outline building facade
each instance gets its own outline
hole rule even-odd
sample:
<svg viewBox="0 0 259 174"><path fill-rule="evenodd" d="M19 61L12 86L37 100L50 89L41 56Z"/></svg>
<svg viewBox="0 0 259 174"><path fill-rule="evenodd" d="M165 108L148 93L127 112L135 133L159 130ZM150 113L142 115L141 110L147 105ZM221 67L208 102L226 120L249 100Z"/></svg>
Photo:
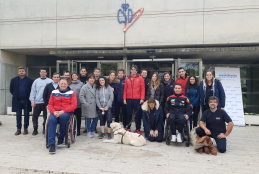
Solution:
<svg viewBox="0 0 259 174"><path fill-rule="evenodd" d="M246 112L259 114L259 101L255 99L259 98L259 80L258 76L259 70L259 26L256 21L259 16L259 1L251 0L231 0L227 1L221 0L191 0L144 0L140 1L132 0L97 0L93 1L87 0L40 0L36 2L28 0L19 1L11 0L0 0L0 41L1 101L0 114L6 114L6 106L11 106L11 95L8 90L11 78L17 75L17 66L27 66L27 75L35 80L39 76L39 68L46 68L50 77L53 72L58 72L62 74L64 70L79 71L80 67L86 67L89 75L95 67L101 68L102 75L107 75L111 69L116 70L123 67L128 75L131 64L136 64L139 68L148 70L148 75L151 76L153 72L157 72L161 75L166 71L170 71L176 79L178 66L186 68L188 75L197 75L201 81L204 77L204 73L208 68L213 70L217 67L240 67L242 92L246 102L244 106Z"/></svg>

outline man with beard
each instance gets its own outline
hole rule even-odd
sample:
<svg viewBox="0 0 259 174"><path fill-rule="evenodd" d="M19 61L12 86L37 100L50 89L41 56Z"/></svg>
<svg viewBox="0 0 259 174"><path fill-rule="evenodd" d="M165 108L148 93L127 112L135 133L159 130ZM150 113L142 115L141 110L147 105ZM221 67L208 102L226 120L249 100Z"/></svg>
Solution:
<svg viewBox="0 0 259 174"><path fill-rule="evenodd" d="M206 135L211 137L215 139L217 146L218 151L222 153L226 152L227 146L226 148L227 144L226 138L231 132L234 124L228 114L224 110L220 109L217 108L218 102L218 98L212 95L209 99L209 105L210 109L209 109L204 112L199 124L199 126L196 130L197 135L200 137L206 136ZM226 127L226 121L228 124L227 130ZM205 125L206 122L206 127Z"/></svg>

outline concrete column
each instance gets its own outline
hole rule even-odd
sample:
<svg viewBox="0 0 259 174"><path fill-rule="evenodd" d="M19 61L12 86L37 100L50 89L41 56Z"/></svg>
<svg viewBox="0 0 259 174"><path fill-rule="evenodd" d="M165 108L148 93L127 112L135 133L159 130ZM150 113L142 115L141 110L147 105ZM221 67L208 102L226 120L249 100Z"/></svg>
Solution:
<svg viewBox="0 0 259 174"><path fill-rule="evenodd" d="M12 102L12 96L9 91L10 83L11 79L16 76L18 75L18 69L16 69L20 66L22 66L26 67L26 56L24 55L19 54L7 51L0 50L0 70L1 74L0 79L0 97L1 95L0 102L0 114L6 114L7 108L8 107L10 107Z"/></svg>

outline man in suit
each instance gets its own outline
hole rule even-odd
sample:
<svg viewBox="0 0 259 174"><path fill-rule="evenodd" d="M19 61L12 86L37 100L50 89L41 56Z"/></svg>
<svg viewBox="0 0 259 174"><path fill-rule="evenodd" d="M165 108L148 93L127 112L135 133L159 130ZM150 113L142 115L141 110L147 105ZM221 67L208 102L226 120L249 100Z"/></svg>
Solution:
<svg viewBox="0 0 259 174"><path fill-rule="evenodd" d="M11 79L10 86L10 93L13 95L12 100L12 112L16 112L16 116L17 130L14 135L19 135L21 134L22 122L22 108L24 111L24 130L23 134L25 135L28 134L29 118L29 114L32 110L31 103L29 99L32 83L33 85L33 81L32 79L27 77L26 74L26 68L21 66L19 67L18 68L18 76L15 77Z"/></svg>
<svg viewBox="0 0 259 174"><path fill-rule="evenodd" d="M53 90L58 89L59 85L60 78L60 74L56 72L54 74L53 72L52 79L54 81L46 85L45 90L44 88L43 96L44 102L47 108L48 105L50 96ZM48 109L47 110L47 115L50 115L50 113Z"/></svg>

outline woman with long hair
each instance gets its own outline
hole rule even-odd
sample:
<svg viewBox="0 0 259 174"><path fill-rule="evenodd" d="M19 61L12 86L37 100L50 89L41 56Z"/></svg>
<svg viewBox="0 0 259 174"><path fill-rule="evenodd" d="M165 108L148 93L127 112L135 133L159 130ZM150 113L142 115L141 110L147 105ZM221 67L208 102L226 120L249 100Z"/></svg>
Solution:
<svg viewBox="0 0 259 174"><path fill-rule="evenodd" d="M198 116L200 109L200 94L198 82L196 76L192 75L190 75L185 88L185 96L189 99L191 106L193 110L193 116L191 121L193 121L193 127L191 123L191 130L194 127L197 127Z"/></svg>
<svg viewBox="0 0 259 174"><path fill-rule="evenodd" d="M160 77L157 72L153 73L150 83L150 85L149 85L147 90L146 88L146 93L145 100L147 100L151 97L155 98L159 102L160 106L163 102L164 100L164 87L160 80Z"/></svg>
<svg viewBox="0 0 259 174"><path fill-rule="evenodd" d="M77 107L74 112L75 116L76 114L77 122L77 136L81 135L80 134L81 120L81 103L79 97L79 95L80 91L84 84L79 80L79 76L78 73L74 72L71 75L71 79L72 79L70 87L71 91L72 90L76 93L77 101Z"/></svg>
<svg viewBox="0 0 259 174"><path fill-rule="evenodd" d="M116 107L115 103L116 101L117 103L117 97L119 92L119 88L120 80L117 79L117 73L113 70L111 70L109 74L109 79L108 77L109 84L113 91L114 97L114 99L112 105L112 112L116 113L115 112L115 108L116 110L115 105ZM119 116L117 119L115 116L115 122L119 122Z"/></svg>
<svg viewBox="0 0 259 174"><path fill-rule="evenodd" d="M98 114L100 118L101 134L99 137L99 139L101 139L105 137L105 124L107 120L108 135L108 139L111 139L111 129L110 124L112 121L112 115L111 111L112 109L112 105L114 97L112 89L108 83L108 81L106 77L100 76L97 84L96 97L96 101L98 108Z"/></svg>
<svg viewBox="0 0 259 174"><path fill-rule="evenodd" d="M96 104L96 89L95 78L94 74L90 74L88 77L88 81L82 88L80 92L80 99L82 106L82 116L86 118L85 126L87 130L87 136L91 138L94 136L96 137L99 136L95 131L98 121L98 116Z"/></svg>
<svg viewBox="0 0 259 174"><path fill-rule="evenodd" d="M213 73L211 70L207 70L209 71L206 71L205 78L200 84L200 95L202 111L203 112L208 109L209 109L209 103L208 105L209 97L211 96L215 96L219 99L217 108L218 107L224 110L225 104L225 94L224 89L220 81L222 79L216 78L218 79L214 78Z"/></svg>

